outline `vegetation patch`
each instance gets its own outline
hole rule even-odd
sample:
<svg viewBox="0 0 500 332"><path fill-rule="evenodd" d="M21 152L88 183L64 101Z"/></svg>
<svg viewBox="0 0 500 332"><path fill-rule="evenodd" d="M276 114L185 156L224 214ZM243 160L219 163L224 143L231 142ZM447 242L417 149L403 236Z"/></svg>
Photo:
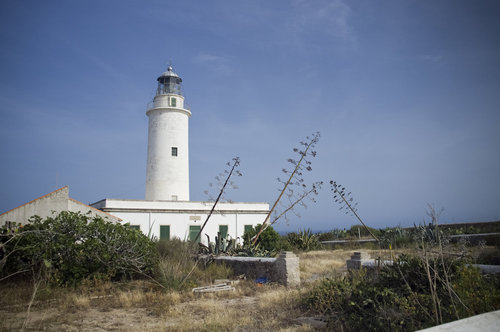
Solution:
<svg viewBox="0 0 500 332"><path fill-rule="evenodd" d="M27 225L3 226L0 231L0 243L2 251L2 263L0 267L0 276L3 280L15 275L38 280L42 279L61 285L74 285L85 279L93 279L116 280L123 278L129 278L137 275L146 276L151 275L158 261L158 257L154 242L139 231L131 228L127 225L109 222L99 217L93 217L79 213L64 211L56 216L43 219L37 216L32 217Z"/></svg>
<svg viewBox="0 0 500 332"><path fill-rule="evenodd" d="M315 313L328 316L330 327L335 330L354 331L362 330L385 331L410 331L428 327L500 308L500 279L495 276L484 278L477 269L465 265L463 261L447 259L444 265L438 256L427 260L415 256L401 255L392 266L386 266L377 274L368 274L366 270L355 271L344 277L325 278L304 297L302 304L304 308ZM433 269L429 279L429 266ZM445 282L445 272L450 282Z"/></svg>

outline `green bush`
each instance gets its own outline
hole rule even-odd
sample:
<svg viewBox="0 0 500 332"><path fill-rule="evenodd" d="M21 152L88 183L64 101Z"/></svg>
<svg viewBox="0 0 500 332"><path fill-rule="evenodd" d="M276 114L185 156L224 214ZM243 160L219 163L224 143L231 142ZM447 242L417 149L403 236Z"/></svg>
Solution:
<svg viewBox="0 0 500 332"><path fill-rule="evenodd" d="M332 329L348 331L370 330L377 331L412 331L436 325L435 317L432 310L433 301L426 272L425 260L419 257L403 256L392 265L384 267L379 274L366 274L364 270L352 272L348 277L324 279L303 298L303 305L307 309L320 314L329 316L329 324ZM499 278L495 276L483 277L478 270L469 267L458 261L446 260L445 264L452 289L460 297L459 302L454 294L452 299L443 277L444 273L440 259L429 259L429 265L438 270L439 280L436 290L440 303L440 312L443 323L457 319L457 313L460 318L499 309L500 307L500 295Z"/></svg>
<svg viewBox="0 0 500 332"><path fill-rule="evenodd" d="M292 232L287 234L286 238L288 243L290 244L291 248L303 251L317 250L323 247L319 241L317 236L309 229L305 230L302 230L297 233Z"/></svg>
<svg viewBox="0 0 500 332"><path fill-rule="evenodd" d="M257 245L262 249L268 251L272 251L276 252L280 250L280 246L281 238L279 234L274 230L272 226L268 226L260 235L257 241ZM261 229L262 225L258 224L257 226L246 232L245 232L243 236L244 240L244 245L248 246L251 242L252 237L254 237Z"/></svg>
<svg viewBox="0 0 500 332"><path fill-rule="evenodd" d="M140 275L151 275L158 261L158 257L154 242L137 230L131 228L127 225L112 223L99 217L92 217L79 213L64 211L55 216L42 219L36 216L32 217L27 225L12 228L3 227L1 232L0 241L4 244L5 264L0 272L4 276L15 274L35 275L42 271L49 281L62 285L74 285L87 278L115 279Z"/></svg>
<svg viewBox="0 0 500 332"><path fill-rule="evenodd" d="M456 292L462 301L466 303L469 309L473 314L477 314L497 310L500 306L500 277L492 275L483 276L478 268L471 268L465 268L458 271L458 278L455 279L453 283L453 288ZM466 315L469 313L463 307L459 307L461 315Z"/></svg>
<svg viewBox="0 0 500 332"><path fill-rule="evenodd" d="M350 228L349 232L350 236L354 237L358 237L359 235L364 236L370 236L371 238L371 235L366 228L362 225L354 225ZM376 236L380 236L380 230L369 227L367 228Z"/></svg>
<svg viewBox="0 0 500 332"><path fill-rule="evenodd" d="M494 247L487 247L482 250L481 251L478 255L476 261L477 264L496 265L500 265L500 249L499 245Z"/></svg>
<svg viewBox="0 0 500 332"><path fill-rule="evenodd" d="M401 248L405 248L414 243L415 239L414 232L412 229L403 228L400 226L395 227L387 228L380 230L380 234L379 238L380 242L380 247L388 249L390 246L392 249Z"/></svg>
<svg viewBox="0 0 500 332"><path fill-rule="evenodd" d="M344 229L338 229L336 228L328 232L321 233L317 235L319 241L324 241L337 240L342 239L346 237L348 231Z"/></svg>

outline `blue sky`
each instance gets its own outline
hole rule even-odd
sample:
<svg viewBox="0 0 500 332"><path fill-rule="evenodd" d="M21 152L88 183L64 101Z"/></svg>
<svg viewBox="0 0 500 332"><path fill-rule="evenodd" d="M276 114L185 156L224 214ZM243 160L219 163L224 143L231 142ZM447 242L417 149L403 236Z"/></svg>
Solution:
<svg viewBox="0 0 500 332"><path fill-rule="evenodd" d="M315 131L322 132L309 181L334 179L348 187L358 204L359 213L373 228L423 222L428 203L444 210L440 222L490 221L500 219L500 25L500 3L493 1L194 1L0 1L0 213L68 184L72 198L88 203L105 198L144 198L147 137L146 104L153 99L157 78L170 63L183 79L185 96L193 114L190 120L190 158L191 200L205 200L203 192L232 157L240 156L243 177L238 178L239 189L227 194L234 201L273 202L278 193L276 180L298 142ZM356 221L338 210L326 185L315 203L276 228L284 232L310 227L316 230L349 227Z"/></svg>

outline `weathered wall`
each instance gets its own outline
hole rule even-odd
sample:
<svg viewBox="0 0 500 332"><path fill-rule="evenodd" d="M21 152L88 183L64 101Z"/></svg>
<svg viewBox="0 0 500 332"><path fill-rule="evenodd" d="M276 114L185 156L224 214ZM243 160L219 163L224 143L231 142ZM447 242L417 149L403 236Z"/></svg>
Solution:
<svg viewBox="0 0 500 332"><path fill-rule="evenodd" d="M38 198L18 207L4 213L0 215L0 224L4 224L8 221L25 224L29 218L34 215L37 215L43 218L53 215L52 211L60 211L67 210L68 206L69 190L68 186L62 188Z"/></svg>
<svg viewBox="0 0 500 332"><path fill-rule="evenodd" d="M69 197L69 189L67 186L31 201L25 204L8 211L0 215L0 225L4 224L8 221L24 224L28 222L29 218L35 215L45 218L56 215L62 211L80 212L84 214L90 212L90 216L99 216L113 222L120 222L119 218L106 213L84 204Z"/></svg>
<svg viewBox="0 0 500 332"><path fill-rule="evenodd" d="M247 257L224 256L216 257L214 259L216 263L223 264L230 266L236 275L243 274L250 278L266 278L270 281L279 283L288 287L296 287L300 286L300 279L299 258L291 252L284 252L277 258Z"/></svg>
<svg viewBox="0 0 500 332"><path fill-rule="evenodd" d="M92 217L98 216L106 220L113 222L119 222L122 220L121 219L117 217L104 212L89 206L83 203L78 201L71 198L69 198L68 201L68 205L67 210L73 212L79 212L83 214L89 214L91 218Z"/></svg>

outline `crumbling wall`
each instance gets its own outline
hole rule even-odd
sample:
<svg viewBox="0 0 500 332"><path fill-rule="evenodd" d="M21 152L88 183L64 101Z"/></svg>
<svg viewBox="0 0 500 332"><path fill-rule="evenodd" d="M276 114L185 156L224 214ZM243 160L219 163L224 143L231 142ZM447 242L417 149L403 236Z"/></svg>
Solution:
<svg viewBox="0 0 500 332"><path fill-rule="evenodd" d="M300 286L300 281L299 258L292 252L284 252L276 258L250 257L220 256L214 258L215 263L224 264L232 268L235 274L243 274L249 278L266 278L271 282L276 282L284 285L288 287L295 287Z"/></svg>

